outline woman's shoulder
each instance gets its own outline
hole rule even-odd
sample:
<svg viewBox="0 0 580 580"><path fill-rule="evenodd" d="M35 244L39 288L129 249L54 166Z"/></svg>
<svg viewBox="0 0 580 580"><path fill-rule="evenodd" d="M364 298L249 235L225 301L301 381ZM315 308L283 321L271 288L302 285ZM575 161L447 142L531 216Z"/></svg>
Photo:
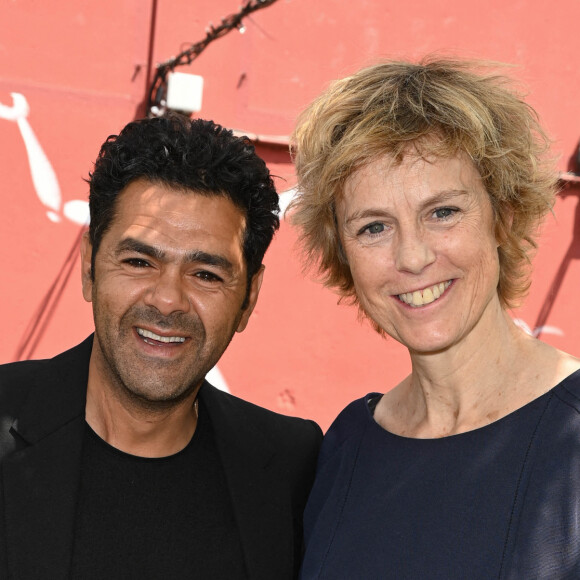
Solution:
<svg viewBox="0 0 580 580"><path fill-rule="evenodd" d="M327 433L335 432L339 433L345 431L349 432L354 428L361 428L365 426L369 420L372 420L372 415L369 409L369 402L381 397L380 393L370 393L362 397L355 400L346 406L332 423Z"/></svg>
<svg viewBox="0 0 580 580"><path fill-rule="evenodd" d="M552 392L561 400L573 408L580 414L580 360L568 355L562 358L558 371L557 383Z"/></svg>
<svg viewBox="0 0 580 580"><path fill-rule="evenodd" d="M558 349L536 338L526 337L527 342L517 361L513 361L516 374L515 380L519 388L515 394L525 398L516 408L540 398L544 395L550 393L554 394L558 397L568 391L572 399L577 399L580 405L580 359Z"/></svg>
<svg viewBox="0 0 580 580"><path fill-rule="evenodd" d="M559 354L558 371L561 376L561 381L572 375L577 371L580 370L580 358L578 358L562 351L558 351Z"/></svg>
<svg viewBox="0 0 580 580"><path fill-rule="evenodd" d="M357 444L364 432L369 422L374 420L368 406L369 399L376 397L380 397L380 393L370 393L352 402L344 408L331 425L324 437L323 444L319 461L324 461L324 458L334 454L338 449L342 449L346 445Z"/></svg>

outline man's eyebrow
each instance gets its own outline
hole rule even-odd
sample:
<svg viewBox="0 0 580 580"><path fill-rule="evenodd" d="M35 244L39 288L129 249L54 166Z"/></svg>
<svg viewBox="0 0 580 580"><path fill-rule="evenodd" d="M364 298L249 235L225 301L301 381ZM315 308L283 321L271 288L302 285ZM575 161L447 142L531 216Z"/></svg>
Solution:
<svg viewBox="0 0 580 580"><path fill-rule="evenodd" d="M230 273L233 269L233 264L228 259L223 256L215 254L211 254L197 249L196 251L188 252L185 257L185 261L192 263L199 263L211 266L216 266Z"/></svg>
<svg viewBox="0 0 580 580"><path fill-rule="evenodd" d="M467 195L469 191L461 189L450 189L437 192L421 202L420 209L422 210L432 205L448 203L452 199L461 196ZM372 207L356 211L345 219L345 224L361 219L376 217L389 217L392 215L387 208L379 207Z"/></svg>
<svg viewBox="0 0 580 580"><path fill-rule="evenodd" d="M132 238L124 238L119 243L116 250L117 255L124 252L134 252L160 260L164 260L167 255L165 251L157 247L153 246ZM228 259L221 255L213 254L199 250L196 250L185 253L184 262L204 264L210 266L218 267L227 272L233 272L233 265Z"/></svg>
<svg viewBox="0 0 580 580"><path fill-rule="evenodd" d="M124 238L118 243L116 250L116 255L125 252L133 252L159 259L165 258L166 253L161 249L132 238Z"/></svg>

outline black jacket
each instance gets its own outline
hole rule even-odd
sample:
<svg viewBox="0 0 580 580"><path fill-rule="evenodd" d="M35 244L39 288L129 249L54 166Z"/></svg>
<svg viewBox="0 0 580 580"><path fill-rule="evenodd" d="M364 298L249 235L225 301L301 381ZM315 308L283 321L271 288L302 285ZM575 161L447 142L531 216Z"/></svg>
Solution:
<svg viewBox="0 0 580 580"><path fill-rule="evenodd" d="M80 345L49 360L14 363L0 366L0 578L30 580L34 579L53 580L68 578L72 554L74 524L85 422L86 389L92 341L91 336ZM284 580L297 576L302 547L302 513L313 478L321 436L320 428L312 422L276 414L218 390L205 381L199 393L210 415L221 460L223 464L240 533L247 571L252 580Z"/></svg>

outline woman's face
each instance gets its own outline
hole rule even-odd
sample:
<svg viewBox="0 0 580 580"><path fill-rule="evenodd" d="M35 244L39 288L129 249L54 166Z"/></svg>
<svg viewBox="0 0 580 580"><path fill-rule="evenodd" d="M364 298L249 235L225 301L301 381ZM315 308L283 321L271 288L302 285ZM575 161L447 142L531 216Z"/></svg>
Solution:
<svg viewBox="0 0 580 580"><path fill-rule="evenodd" d="M350 177L346 184L343 198L337 203L337 217L340 236L354 281L356 294L365 313L388 334L415 352L433 352L443 350L457 343L470 334L484 340L501 308L497 293L499 271L498 244L494 235L493 212L489 198L476 168L465 154L449 158L431 158L427 160L409 154L399 165L385 156L362 168ZM475 328L482 329L481 333L472 333Z"/></svg>

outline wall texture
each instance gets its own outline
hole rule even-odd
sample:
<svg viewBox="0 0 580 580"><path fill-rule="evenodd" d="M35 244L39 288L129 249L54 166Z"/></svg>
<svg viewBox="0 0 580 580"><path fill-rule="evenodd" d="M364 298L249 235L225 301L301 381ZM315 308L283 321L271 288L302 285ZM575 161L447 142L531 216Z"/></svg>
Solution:
<svg viewBox="0 0 580 580"><path fill-rule="evenodd" d="M5 327L0 336L0 361L51 356L83 339L92 330L91 309L81 298L76 244L86 208L87 186L84 182L102 141L138 115L147 92L147 68L176 54L188 43L203 39L207 25L239 10L239 0L55 0L49 3L30 0L0 0L0 317ZM246 133L282 137L289 135L298 112L331 81L383 57L417 58L432 52L508 62L515 66L507 71L529 88L529 99L552 136L561 171L565 171L576 149L580 133L577 23L580 19L580 4L574 0L563 0L557 4L490 0L483 6L457 0L398 3L387 0L280 0L244 21L245 33L235 31L214 43L190 66L179 70L204 76L203 106L199 115ZM258 306L247 331L236 337L218 367L229 391L277 411L316 418L324 428L347 402L370 391L386 391L409 371L406 352L391 339L382 339L347 306L336 306L336 297L302 275L292 228L285 222L266 258L267 274ZM544 340L579 356L580 338L575 290L580 284L580 188L565 188L543 233L529 300L513 316ZM276 175L280 193L293 188L293 171L286 149L265 144L259 148Z"/></svg>

